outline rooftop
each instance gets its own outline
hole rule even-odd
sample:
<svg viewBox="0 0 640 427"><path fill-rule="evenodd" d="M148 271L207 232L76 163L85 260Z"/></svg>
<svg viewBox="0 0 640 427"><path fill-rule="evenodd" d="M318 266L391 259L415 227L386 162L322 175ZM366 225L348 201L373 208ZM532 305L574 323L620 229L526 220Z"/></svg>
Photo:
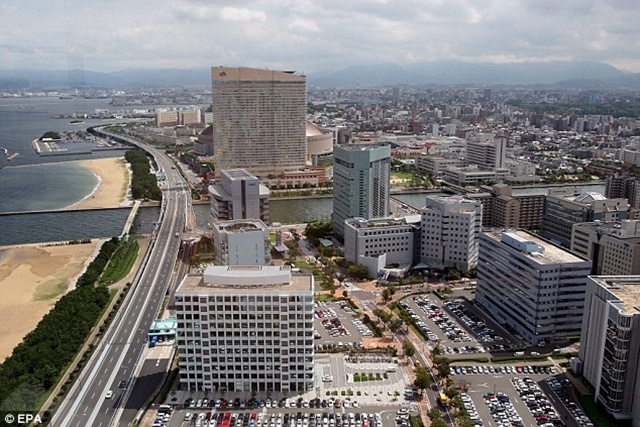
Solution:
<svg viewBox="0 0 640 427"><path fill-rule="evenodd" d="M577 226L580 228L586 228L595 230L600 235L606 235L615 236L620 239L624 239L630 243L636 243L640 242L640 220L624 220L622 221L610 221L608 222L596 221L585 223L581 223Z"/></svg>
<svg viewBox="0 0 640 427"><path fill-rule="evenodd" d="M188 275L178 287L177 292L214 292L219 291L248 292L252 293L261 292L270 293L276 291L313 292L313 276L308 274L292 273L290 266L208 266L203 275Z"/></svg>
<svg viewBox="0 0 640 427"><path fill-rule="evenodd" d="M624 314L640 314L640 276L591 276L592 280L604 287L618 298L621 305L621 309Z"/></svg>
<svg viewBox="0 0 640 427"><path fill-rule="evenodd" d="M277 82L306 82L306 77L297 75L291 71L279 71L263 69L259 69L244 67L238 67L236 68L220 66L211 68L212 80L217 82L248 81L262 81L266 82L270 81Z"/></svg>
<svg viewBox="0 0 640 427"><path fill-rule="evenodd" d="M346 151L364 151L373 150L388 146L389 144L385 142L381 142L377 143L354 143L337 145L337 147Z"/></svg>
<svg viewBox="0 0 640 427"><path fill-rule="evenodd" d="M537 252L528 253L521 251L522 255L539 264L572 263L582 263L589 262L534 235L522 230L509 230L504 233L517 240L523 242L529 242L541 248L541 251ZM484 235L507 246L507 243L502 242L503 231L498 229L484 230Z"/></svg>
<svg viewBox="0 0 640 427"><path fill-rule="evenodd" d="M586 204L590 203L594 201L601 201L606 200L608 199L599 193L595 192L587 192L579 195L580 196L575 197L574 201L577 202Z"/></svg>
<svg viewBox="0 0 640 427"><path fill-rule="evenodd" d="M221 173L224 174L233 179L257 179L257 177L252 174L245 169L225 169L227 170L222 170Z"/></svg>
<svg viewBox="0 0 640 427"><path fill-rule="evenodd" d="M268 228L263 222L259 220L240 219L238 220L232 220L216 222L214 223L214 227L222 231L231 232L251 232L259 230L268 232Z"/></svg>

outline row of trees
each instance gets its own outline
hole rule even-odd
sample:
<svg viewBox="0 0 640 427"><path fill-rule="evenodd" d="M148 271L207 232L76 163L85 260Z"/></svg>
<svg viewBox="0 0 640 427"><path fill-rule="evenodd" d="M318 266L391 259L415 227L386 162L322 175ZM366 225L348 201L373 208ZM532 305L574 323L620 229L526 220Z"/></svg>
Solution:
<svg viewBox="0 0 640 427"><path fill-rule="evenodd" d="M125 154L125 159L130 163L132 171L132 179L131 188L132 196L136 199L141 199L160 200L162 196L160 188L158 187L156 177L151 173L150 169L149 160L144 152L140 150L128 150Z"/></svg>
<svg viewBox="0 0 640 427"><path fill-rule="evenodd" d="M0 411L9 412L30 412L37 411L42 397L56 384L63 373L78 353L109 302L110 298L108 287L96 285L99 278L114 252L118 249L120 242L119 238L114 238L103 244L97 257L91 262L86 271L76 282L76 288L62 297L37 325L13 351L12 355L0 366Z"/></svg>
<svg viewBox="0 0 640 427"><path fill-rule="evenodd" d="M113 237L112 239L104 243L101 248L99 253L94 260L90 263L85 272L78 280L76 284L78 287L93 286L103 272L109 261L120 245L120 241L117 237Z"/></svg>

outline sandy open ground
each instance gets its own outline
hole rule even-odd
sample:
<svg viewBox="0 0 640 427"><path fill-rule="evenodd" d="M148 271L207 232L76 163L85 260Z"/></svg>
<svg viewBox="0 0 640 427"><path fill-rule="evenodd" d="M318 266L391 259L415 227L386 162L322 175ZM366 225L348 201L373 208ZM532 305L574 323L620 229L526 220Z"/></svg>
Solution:
<svg viewBox="0 0 640 427"><path fill-rule="evenodd" d="M88 244L52 246L27 245L18 247L0 248L0 362L10 355L14 347L21 342L24 336L33 329L42 318L65 292L71 283L75 281L94 252L99 240L94 240Z"/></svg>
<svg viewBox="0 0 640 427"><path fill-rule="evenodd" d="M68 207L67 209L82 209L101 208L116 207L126 205L126 197L129 184L129 172L126 166L126 162L123 157L117 158L92 159L80 161L77 163L89 169L99 177L99 184L92 194L83 200L75 204Z"/></svg>

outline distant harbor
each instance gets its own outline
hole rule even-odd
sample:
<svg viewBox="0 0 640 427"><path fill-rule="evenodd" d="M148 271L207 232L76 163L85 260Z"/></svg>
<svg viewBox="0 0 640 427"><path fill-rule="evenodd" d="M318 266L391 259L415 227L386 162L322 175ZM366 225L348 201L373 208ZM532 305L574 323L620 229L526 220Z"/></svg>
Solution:
<svg viewBox="0 0 640 427"><path fill-rule="evenodd" d="M82 155L90 155L97 151L126 150L130 148L119 144L112 144L106 141L96 139L74 140L66 140L46 138L32 140L31 145L34 151L40 156Z"/></svg>

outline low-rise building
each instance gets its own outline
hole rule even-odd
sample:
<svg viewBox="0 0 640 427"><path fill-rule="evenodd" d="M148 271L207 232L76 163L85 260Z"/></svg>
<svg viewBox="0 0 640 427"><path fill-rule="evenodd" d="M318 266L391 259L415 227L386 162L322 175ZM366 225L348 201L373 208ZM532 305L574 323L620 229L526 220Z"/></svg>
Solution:
<svg viewBox="0 0 640 427"><path fill-rule="evenodd" d="M573 224L570 250L593 261L592 274L601 275L640 275L640 220L623 220L621 221L607 222L598 221Z"/></svg>
<svg viewBox="0 0 640 427"><path fill-rule="evenodd" d="M618 221L629 218L629 205L626 199L621 198L615 199L608 199L600 194L593 192L582 193L577 196L568 196L564 193L559 194L551 191L545 200L545 209L540 233L543 237L568 248L570 248L572 228L573 224L598 220L605 222Z"/></svg>
<svg viewBox="0 0 640 427"><path fill-rule="evenodd" d="M465 160L455 155L447 156L433 156L420 156L415 159L415 165L418 170L429 174L434 177L442 175L445 169L452 167L458 168L465 166Z"/></svg>
<svg viewBox="0 0 640 427"><path fill-rule="evenodd" d="M369 272L369 277L375 278L386 268L407 272L412 266L416 259L416 248L420 238L420 215L414 215L408 217L396 218L392 217L371 219L359 218L346 219L345 224L344 254L347 260L353 263L366 266Z"/></svg>
<svg viewBox="0 0 640 427"><path fill-rule="evenodd" d="M270 258L270 232L268 227L260 220L251 220L239 219L241 220L219 221L213 222L214 252L214 262L219 265L268 265Z"/></svg>
<svg viewBox="0 0 640 427"><path fill-rule="evenodd" d="M464 167L448 167L442 171L442 176L444 180L461 186L472 185L485 182L499 182L505 180L509 173L509 169L503 168L489 170L480 168L476 164Z"/></svg>

